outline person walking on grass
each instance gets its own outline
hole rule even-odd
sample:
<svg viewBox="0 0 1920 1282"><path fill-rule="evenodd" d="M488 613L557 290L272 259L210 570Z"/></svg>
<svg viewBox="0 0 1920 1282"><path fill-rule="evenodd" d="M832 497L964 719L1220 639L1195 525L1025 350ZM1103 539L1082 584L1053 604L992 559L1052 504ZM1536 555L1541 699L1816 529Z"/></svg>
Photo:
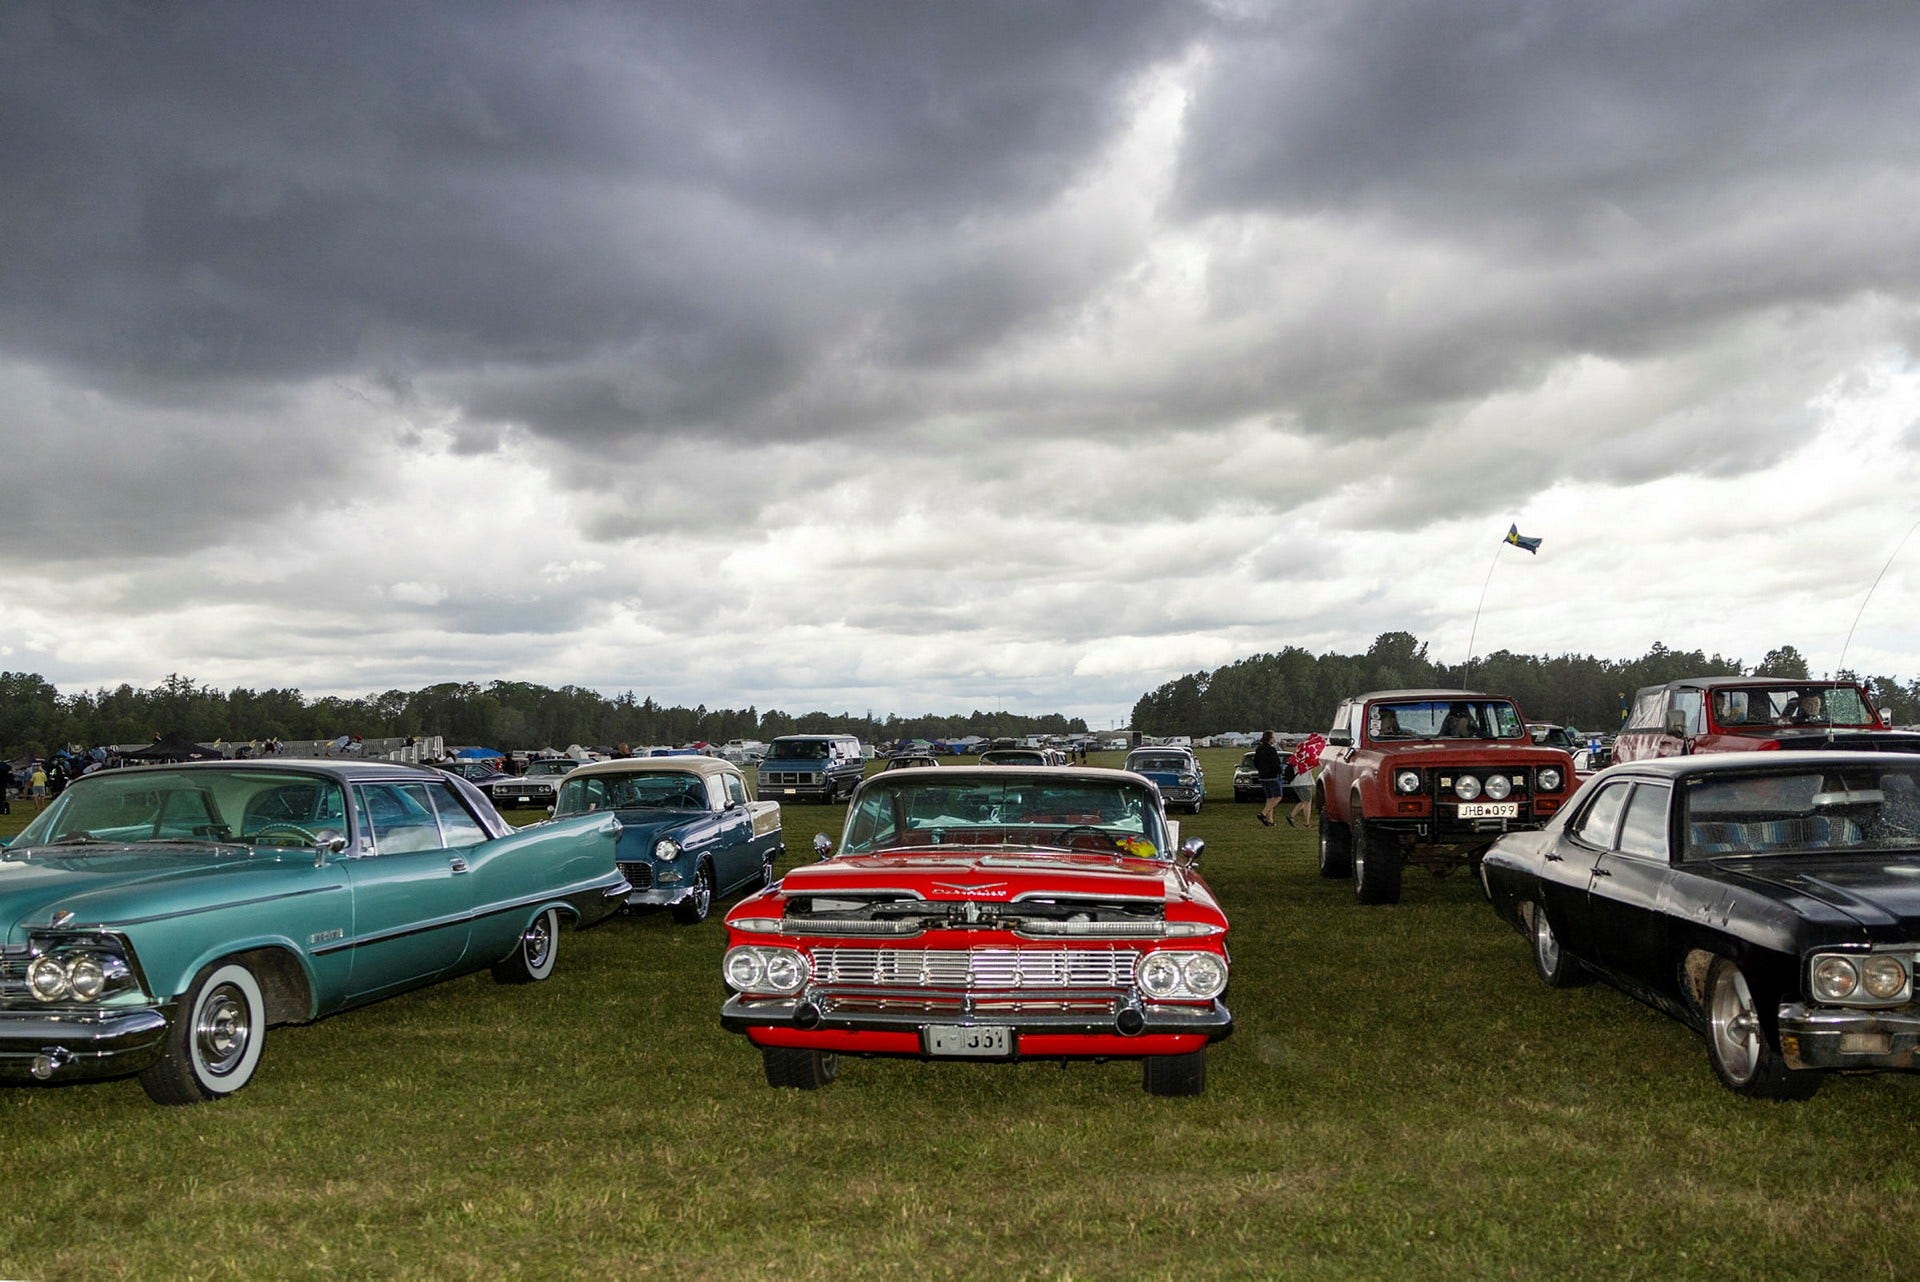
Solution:
<svg viewBox="0 0 1920 1282"><path fill-rule="evenodd" d="M1254 765L1265 800L1263 807L1256 817L1263 826L1274 827L1273 812L1284 796L1283 762L1275 745L1273 731L1264 732L1254 752Z"/></svg>
<svg viewBox="0 0 1920 1282"><path fill-rule="evenodd" d="M1298 798L1286 816L1289 826L1305 826L1312 825L1314 789L1320 758L1327 744L1324 735L1309 734L1294 750L1288 759L1289 774Z"/></svg>

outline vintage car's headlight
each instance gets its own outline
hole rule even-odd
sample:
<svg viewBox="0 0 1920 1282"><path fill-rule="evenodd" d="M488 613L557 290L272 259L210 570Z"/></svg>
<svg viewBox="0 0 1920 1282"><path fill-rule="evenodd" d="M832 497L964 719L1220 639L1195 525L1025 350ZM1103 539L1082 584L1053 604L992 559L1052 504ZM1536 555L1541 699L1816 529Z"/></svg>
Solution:
<svg viewBox="0 0 1920 1282"><path fill-rule="evenodd" d="M89 1003L137 990L137 981L118 941L108 938L94 937L80 940L36 938L29 942L37 954L27 967L27 987L34 997L43 1002L75 1001Z"/></svg>
<svg viewBox="0 0 1920 1282"><path fill-rule="evenodd" d="M1179 784L1190 786L1197 782L1197 776L1191 773L1181 773L1178 777Z"/></svg>
<svg viewBox="0 0 1920 1282"><path fill-rule="evenodd" d="M1818 958L1812 969L1813 986L1817 995L1828 1000L1843 1000L1853 995L1860 986L1860 975L1853 961L1844 957L1828 955Z"/></svg>
<svg viewBox="0 0 1920 1282"><path fill-rule="evenodd" d="M1555 767L1547 767L1540 770L1538 774L1538 787L1543 792L1550 792L1557 791L1561 786L1563 781L1560 770Z"/></svg>
<svg viewBox="0 0 1920 1282"><path fill-rule="evenodd" d="M1224 990L1227 980L1225 961L1214 953L1200 952L1156 951L1145 954L1136 965L1136 980L1143 992L1155 999L1178 998L1211 999Z"/></svg>
<svg viewBox="0 0 1920 1282"><path fill-rule="evenodd" d="M1227 977L1226 968L1219 959L1211 954L1202 953L1192 957L1182 966L1182 975L1187 989L1194 997L1209 998L1217 996L1225 989Z"/></svg>
<svg viewBox="0 0 1920 1282"><path fill-rule="evenodd" d="M671 861L675 859L680 855L682 848L677 842L671 839L663 839L657 842L653 850L653 857L658 860Z"/></svg>
<svg viewBox="0 0 1920 1282"><path fill-rule="evenodd" d="M1508 776L1501 774L1489 775L1485 783L1485 794L1489 800L1498 801L1506 799L1512 793L1512 783Z"/></svg>
<svg viewBox="0 0 1920 1282"><path fill-rule="evenodd" d="M1182 976L1181 965L1172 953L1159 952L1146 954L1137 965L1137 979L1141 988L1151 997L1167 997L1173 995L1180 987Z"/></svg>
<svg viewBox="0 0 1920 1282"><path fill-rule="evenodd" d="M748 993L791 994L804 986L810 974L810 967L805 957L796 950L786 948L739 946L729 951L723 960L723 975L728 985L738 991Z"/></svg>
<svg viewBox="0 0 1920 1282"><path fill-rule="evenodd" d="M1861 967L1862 985L1868 995L1878 1000L1888 1000L1898 997L1906 988L1909 977L1906 967L1896 958L1882 955L1869 958Z"/></svg>
<svg viewBox="0 0 1920 1282"><path fill-rule="evenodd" d="M1407 795L1418 794L1421 790L1421 776L1419 770L1407 769L1397 772L1394 778L1394 788L1397 793Z"/></svg>
<svg viewBox="0 0 1920 1282"><path fill-rule="evenodd" d="M1454 791L1457 797L1463 801L1472 801L1479 797L1481 790L1481 783L1477 777L1470 775L1464 775L1455 780Z"/></svg>

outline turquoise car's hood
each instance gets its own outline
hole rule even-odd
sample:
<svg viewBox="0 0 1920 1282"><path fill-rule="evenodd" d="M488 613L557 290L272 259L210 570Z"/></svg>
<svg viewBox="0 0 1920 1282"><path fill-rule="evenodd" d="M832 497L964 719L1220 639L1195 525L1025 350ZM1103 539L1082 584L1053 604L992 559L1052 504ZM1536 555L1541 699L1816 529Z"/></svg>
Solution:
<svg viewBox="0 0 1920 1282"><path fill-rule="evenodd" d="M162 846L133 844L74 848L34 847L30 856L17 849L0 858L0 943L11 946L25 945L29 930L45 928L56 911L72 911L71 927L111 926L197 906L249 897L260 880L286 877L302 866L312 872L313 851L294 849L250 850L197 846Z"/></svg>

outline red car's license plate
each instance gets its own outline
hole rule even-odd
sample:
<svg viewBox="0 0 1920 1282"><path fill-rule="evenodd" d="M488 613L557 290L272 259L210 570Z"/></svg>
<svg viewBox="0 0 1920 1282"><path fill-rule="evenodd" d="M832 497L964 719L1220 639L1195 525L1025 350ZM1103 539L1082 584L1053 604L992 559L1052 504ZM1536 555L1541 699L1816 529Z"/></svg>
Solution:
<svg viewBox="0 0 1920 1282"><path fill-rule="evenodd" d="M1014 1047L1012 1030L1002 1027L928 1026L923 1031L923 1044L928 1055L947 1057L1007 1057L1012 1055Z"/></svg>

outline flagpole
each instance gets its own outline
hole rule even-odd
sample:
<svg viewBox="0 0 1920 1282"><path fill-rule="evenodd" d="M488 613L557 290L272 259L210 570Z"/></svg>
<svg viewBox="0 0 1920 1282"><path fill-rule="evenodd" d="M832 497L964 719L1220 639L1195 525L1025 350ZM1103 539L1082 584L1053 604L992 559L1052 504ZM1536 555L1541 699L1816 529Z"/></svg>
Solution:
<svg viewBox="0 0 1920 1282"><path fill-rule="evenodd" d="M1492 575L1497 566L1501 551L1507 544L1503 541L1496 549L1477 604L1470 635L1468 656L1462 670L1461 685L1465 687L1473 656L1475 640L1477 636L1477 625Z"/></svg>

